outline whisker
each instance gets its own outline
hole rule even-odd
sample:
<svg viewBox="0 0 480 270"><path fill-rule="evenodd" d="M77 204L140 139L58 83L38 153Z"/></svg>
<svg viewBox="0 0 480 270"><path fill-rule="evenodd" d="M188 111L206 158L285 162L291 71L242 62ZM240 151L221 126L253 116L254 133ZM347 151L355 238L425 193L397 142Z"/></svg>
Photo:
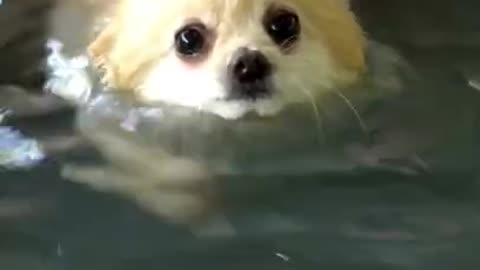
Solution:
<svg viewBox="0 0 480 270"><path fill-rule="evenodd" d="M298 90L299 88L303 94L307 96L308 100L309 100L313 110L315 123L317 127L319 134L319 138L322 142L324 140L324 136L321 134L324 134L325 129L322 117L319 109L316 103L314 95L307 89L304 87L302 85L298 80L295 80L295 82L298 86Z"/></svg>
<svg viewBox="0 0 480 270"><path fill-rule="evenodd" d="M358 122L359 125L362 131L366 134L368 134L368 128L366 124L362 118L359 112L355 107L353 104L347 97L337 90L332 91L341 99L344 101L347 106L353 113Z"/></svg>

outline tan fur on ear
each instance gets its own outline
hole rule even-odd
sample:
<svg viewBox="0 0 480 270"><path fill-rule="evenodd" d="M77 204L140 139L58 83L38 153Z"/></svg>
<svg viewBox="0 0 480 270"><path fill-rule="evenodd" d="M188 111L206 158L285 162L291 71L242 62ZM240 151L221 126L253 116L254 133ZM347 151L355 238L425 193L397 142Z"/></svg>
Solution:
<svg viewBox="0 0 480 270"><path fill-rule="evenodd" d="M146 72L155 58L148 55L148 49L142 50L131 49L130 45L140 43L134 39L124 38L125 27L122 16L118 16L113 19L98 35L94 41L89 45L88 50L89 55L93 63L102 73L102 79L105 84L113 89L118 90L135 91L141 83Z"/></svg>
<svg viewBox="0 0 480 270"><path fill-rule="evenodd" d="M159 12L163 9L173 9L177 6L168 0L117 0L117 5L112 10L113 18L89 47L90 56L97 67L103 71L103 81L112 88L133 91L140 91L149 71L169 49L167 42L159 41L161 35L157 26L164 27L173 23L174 19L167 13ZM350 83L367 70L364 53L366 41L363 31L356 21L355 15L351 12L347 0L290 0L294 4L299 6L306 16L308 27L307 35L311 42L318 42L323 44L331 56L334 81ZM226 0L206 0L204 5L220 6ZM189 8L185 12L190 12Z"/></svg>
<svg viewBox="0 0 480 270"><path fill-rule="evenodd" d="M342 4L347 8L350 8L351 6L351 0L337 0Z"/></svg>
<svg viewBox="0 0 480 270"><path fill-rule="evenodd" d="M103 78L105 82L111 82L114 76L112 73L114 69L110 65L108 60L108 56L114 45L115 41L116 32L117 32L115 24L109 24L106 28L102 30L93 42L89 45L88 49L88 53L95 67L102 71L104 78Z"/></svg>
<svg viewBox="0 0 480 270"><path fill-rule="evenodd" d="M297 3L303 6L304 10L310 14L307 18L312 18L314 37L323 37L322 41L327 47L333 56L337 65L344 70L353 74L363 74L367 69L365 57L366 39L361 26L357 23L355 15L351 11L349 7L349 1L345 0L326 0L321 2L323 6L319 9L317 1L307 0L297 0Z"/></svg>

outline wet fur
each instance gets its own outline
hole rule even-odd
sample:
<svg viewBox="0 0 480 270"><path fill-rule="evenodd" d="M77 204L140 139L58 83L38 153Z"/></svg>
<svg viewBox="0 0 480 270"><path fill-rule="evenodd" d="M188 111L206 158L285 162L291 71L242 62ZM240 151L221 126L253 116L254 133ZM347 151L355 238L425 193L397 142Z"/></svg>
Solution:
<svg viewBox="0 0 480 270"><path fill-rule="evenodd" d="M113 9L111 21L89 47L89 52L94 62L104 74L104 82L114 89L133 91L139 99L148 102L161 101L200 108L234 118L241 116L242 112L234 112L228 105L211 106L209 102L222 95L210 89L222 88L215 80L220 76L233 51L241 45L253 46L265 53L277 68L274 77L280 94L268 105L256 105L256 112L269 111L268 106L277 108L266 114L273 114L292 103L303 102L336 87L355 82L366 70L364 54L365 46L364 35L354 16L344 1L332 0L287 0L283 1L251 0L234 1L212 0L197 2L187 0L173 1L151 0L120 0ZM174 55L172 43L175 31L188 19L199 19L214 29L216 38L212 51L203 62L195 67L186 66ZM293 52L284 55L270 39L262 28L261 20L266 9L273 4L285 6L295 9L299 14L303 29L300 41ZM196 93L199 97L189 97ZM190 80L181 80L187 76ZM230 107L243 105L234 104Z"/></svg>
<svg viewBox="0 0 480 270"><path fill-rule="evenodd" d="M132 92L140 101L149 102L162 101L176 103L182 100L162 100L162 91L181 91L185 94L207 95L208 84L203 85L194 80L205 78L216 85L211 76L223 71L233 50L244 42L265 52L277 69L276 78L280 97L274 97L283 109L294 103L306 103L308 107L325 93L329 93L338 87L355 83L367 71L364 51L366 46L363 32L344 1L330 0L292 0L278 1L256 0L209 0L203 1L181 0L120 0L106 10L102 10L103 14L109 14L109 22L94 38L88 49L91 58L103 76L103 81L113 89ZM203 219L217 204L211 201L213 196L208 192L203 194L204 189L213 183L214 176L202 165L190 161L182 163L182 168L172 172L170 164L180 164L177 157L170 156L159 149L152 149L151 145L140 145L121 132L104 130L104 125L92 128L79 128L83 135L89 139L112 164L108 166L88 168L68 167L64 173L67 178L86 184L100 191L118 192L136 200L142 207L173 222L191 224ZM188 19L197 17L215 27L218 41L208 59L197 68L189 69L182 66L172 51L173 33ZM261 25L261 16L272 3L286 5L295 9L299 14L304 31L299 43L291 53L285 54L269 39ZM227 104L215 112L226 118L234 118L243 115L233 104ZM170 67L183 76L181 80L171 80L171 74L159 72ZM256 104L257 112L266 106ZM161 171L170 168L169 174ZM78 9L89 12L93 9ZM215 110L206 106L205 110ZM171 179L184 179L177 182ZM188 106L198 105L194 102Z"/></svg>

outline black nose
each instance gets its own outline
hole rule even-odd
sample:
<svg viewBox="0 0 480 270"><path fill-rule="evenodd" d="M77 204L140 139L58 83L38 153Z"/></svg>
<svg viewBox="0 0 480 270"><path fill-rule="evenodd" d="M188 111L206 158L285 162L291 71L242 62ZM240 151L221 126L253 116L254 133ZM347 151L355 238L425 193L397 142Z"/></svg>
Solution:
<svg viewBox="0 0 480 270"><path fill-rule="evenodd" d="M250 50L245 48L238 51L232 62L231 71L234 80L242 84L248 84L263 80L271 74L272 67L267 58L264 54L258 51Z"/></svg>
<svg viewBox="0 0 480 270"><path fill-rule="evenodd" d="M256 99L270 94L271 86L270 80L269 78L272 72L272 66L265 55L260 52L243 48L238 50L231 62L229 68L231 88L230 98L239 99Z"/></svg>

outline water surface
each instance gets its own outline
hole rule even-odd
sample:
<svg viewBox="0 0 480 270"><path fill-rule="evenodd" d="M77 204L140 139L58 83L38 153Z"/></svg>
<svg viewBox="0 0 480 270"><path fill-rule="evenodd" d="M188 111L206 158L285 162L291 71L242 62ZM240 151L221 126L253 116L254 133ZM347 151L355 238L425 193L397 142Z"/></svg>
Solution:
<svg viewBox="0 0 480 270"><path fill-rule="evenodd" d="M390 126L426 126L428 132L415 133L410 136L431 142L446 134L447 139L431 148L425 157L432 169L429 173L415 176L381 170L328 171L312 174L238 179L228 193L231 204L230 215L239 233L235 238L197 239L181 228L171 226L141 210L131 202L115 195L100 193L64 180L59 175L61 160L48 160L30 171L0 171L0 268L13 270L48 269L76 270L139 269L417 269L475 269L480 263L476 250L480 242L480 194L477 164L480 152L479 133L477 84L480 79L480 21L478 17L479 3L466 1L390 1L388 7L381 1L359 1L356 10L371 37L390 45L408 59L423 83L415 85L427 92L414 100L415 108L426 108L422 113L412 110L407 122L391 114ZM72 123L71 114L61 111L57 115L16 121L20 128L31 134L63 134ZM19 79L11 75L11 83ZM382 106L396 106L394 102Z"/></svg>

